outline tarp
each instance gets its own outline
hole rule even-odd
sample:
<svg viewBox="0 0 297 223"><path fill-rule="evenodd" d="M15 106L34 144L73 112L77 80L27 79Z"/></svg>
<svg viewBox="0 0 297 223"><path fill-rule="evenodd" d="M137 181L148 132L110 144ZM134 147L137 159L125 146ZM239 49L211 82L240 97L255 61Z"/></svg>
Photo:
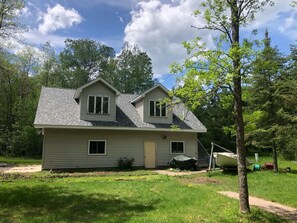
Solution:
<svg viewBox="0 0 297 223"><path fill-rule="evenodd" d="M183 155L179 155L174 157L167 163L172 167L174 168L185 169L192 170L197 168L197 159L194 157L190 157Z"/></svg>

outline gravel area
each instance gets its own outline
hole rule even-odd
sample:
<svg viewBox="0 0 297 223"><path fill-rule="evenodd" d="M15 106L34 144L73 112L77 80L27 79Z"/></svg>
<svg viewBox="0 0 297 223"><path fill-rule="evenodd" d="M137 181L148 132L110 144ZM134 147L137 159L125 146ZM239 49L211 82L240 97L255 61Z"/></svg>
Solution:
<svg viewBox="0 0 297 223"><path fill-rule="evenodd" d="M29 165L27 166L10 166L0 167L0 172L5 173L28 173L37 172L41 171L41 165Z"/></svg>

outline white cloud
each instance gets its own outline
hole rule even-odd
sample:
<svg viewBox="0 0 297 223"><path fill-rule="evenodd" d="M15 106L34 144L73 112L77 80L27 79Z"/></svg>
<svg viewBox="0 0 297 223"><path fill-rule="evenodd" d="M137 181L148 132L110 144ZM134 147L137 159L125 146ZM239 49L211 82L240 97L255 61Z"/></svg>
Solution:
<svg viewBox="0 0 297 223"><path fill-rule="evenodd" d="M50 42L51 44L52 45L58 48L62 48L65 46L64 42L66 39L67 38L72 38L70 37L62 36L47 34L40 33L38 30L34 29L30 29L28 32L24 33L24 37L26 38L26 42L30 43L28 44L39 45L47 43L45 42Z"/></svg>
<svg viewBox="0 0 297 223"><path fill-rule="evenodd" d="M156 77L160 77L161 75L169 72L169 66L173 61L180 62L187 57L185 49L181 45L181 41L191 41L197 36L201 36L210 48L212 45L212 31L202 31L190 27L193 26L202 27L205 20L201 17L194 18L193 11L197 9L201 9L201 4L202 0L156 0L146 1L144 0L139 2L135 9L131 13L132 18L130 23L125 27L125 36L124 40L137 45L143 50L147 51L152 60L154 72ZM256 13L256 20L244 29L249 32L253 29L264 28L272 29L283 34L295 39L297 35L291 36L297 33L297 23L295 17L297 9L293 9L290 5L290 1L276 0L274 6L266 6L264 11Z"/></svg>
<svg viewBox="0 0 297 223"><path fill-rule="evenodd" d="M258 28L265 27L268 25L276 26L275 25L275 24L270 22L274 21L279 20L282 14L282 13L286 13L293 9L292 8L292 6L290 6L290 1L279 0L275 0L273 6L268 6L270 5L265 6L264 11L256 13L256 19L250 27L251 28Z"/></svg>
<svg viewBox="0 0 297 223"><path fill-rule="evenodd" d="M199 36L210 45L212 44L212 39L209 32L195 29L190 26L200 27L204 25L202 17L195 18L193 15L193 11L200 7L201 1L193 0L181 0L165 4L160 1L162 0L153 0L151 1L143 1L139 3L137 9L131 12L132 19L125 29L125 36L124 40L137 45L143 50L147 51L152 60L155 77L160 77L161 75L169 72L169 65L173 62L180 62L186 58L186 51L182 46L181 42L193 40L197 36Z"/></svg>
<svg viewBox="0 0 297 223"><path fill-rule="evenodd" d="M39 25L38 29L41 33L45 34L49 32L55 31L55 30L68 28L73 26L73 25L81 23L83 19L81 15L74 9L66 9L62 6L60 4L56 4L53 8L48 8L46 14L45 12L42 16L43 23Z"/></svg>

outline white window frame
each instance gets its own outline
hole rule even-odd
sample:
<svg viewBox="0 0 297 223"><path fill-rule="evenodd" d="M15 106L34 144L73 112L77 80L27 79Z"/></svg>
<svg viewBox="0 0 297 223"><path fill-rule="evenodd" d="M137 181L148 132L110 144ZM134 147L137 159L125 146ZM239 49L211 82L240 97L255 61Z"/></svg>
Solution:
<svg viewBox="0 0 297 223"><path fill-rule="evenodd" d="M162 117L160 118L164 117L167 117L167 108L166 103L163 103L163 102L159 100L155 100L151 99L150 101L149 99L148 112L149 116L151 117ZM160 115L158 116L156 114L156 103L159 102L160 104ZM154 102L154 115L152 115L150 114L150 110L151 102ZM165 116L162 116L162 105L165 104Z"/></svg>
<svg viewBox="0 0 297 223"><path fill-rule="evenodd" d="M87 100L87 112L88 114L97 115L109 115L110 113L110 97L106 95L88 95ZM100 97L102 98L101 103L101 108L103 112L103 98L106 97L108 98L108 113L96 113L96 101L97 99L95 98ZM94 112L90 112L89 109L89 99L90 97L94 97Z"/></svg>
<svg viewBox="0 0 297 223"><path fill-rule="evenodd" d="M107 140L103 140L99 139L101 140L97 139L93 139L95 140L89 140L88 143L88 155L91 156L105 156L106 154ZM105 144L104 149L104 153L94 153L96 154L90 153L90 143L94 141L97 142L104 142Z"/></svg>
<svg viewBox="0 0 297 223"><path fill-rule="evenodd" d="M174 140L176 141L170 141L170 154L185 154L186 150L186 148L185 141L178 141ZM176 153L172 152L172 143L175 143L173 142L180 143L180 142L183 143L183 152L181 153Z"/></svg>

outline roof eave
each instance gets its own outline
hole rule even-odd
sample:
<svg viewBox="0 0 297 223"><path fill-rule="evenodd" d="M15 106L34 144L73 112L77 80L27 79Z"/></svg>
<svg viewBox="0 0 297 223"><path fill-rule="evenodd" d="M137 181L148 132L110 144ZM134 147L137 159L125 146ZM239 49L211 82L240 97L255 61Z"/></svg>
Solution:
<svg viewBox="0 0 297 223"><path fill-rule="evenodd" d="M103 79L101 78L97 78L99 79L96 79L84 85L77 89L75 93L73 98L75 99L79 99L79 98L81 94L83 89L99 81L103 82L104 84L112 90L115 91L117 97L118 96L121 94L116 88L115 88L108 83Z"/></svg>
<svg viewBox="0 0 297 223"><path fill-rule="evenodd" d="M101 130L99 129L106 130L120 130L146 131L163 131L182 132L202 133L206 133L207 132L206 129L200 129L202 130L194 129L179 129L161 128L157 128L133 127L117 127L97 126L83 126L63 125L57 125L39 124L35 124L34 127L38 129L43 129L47 128L52 129L88 129Z"/></svg>

